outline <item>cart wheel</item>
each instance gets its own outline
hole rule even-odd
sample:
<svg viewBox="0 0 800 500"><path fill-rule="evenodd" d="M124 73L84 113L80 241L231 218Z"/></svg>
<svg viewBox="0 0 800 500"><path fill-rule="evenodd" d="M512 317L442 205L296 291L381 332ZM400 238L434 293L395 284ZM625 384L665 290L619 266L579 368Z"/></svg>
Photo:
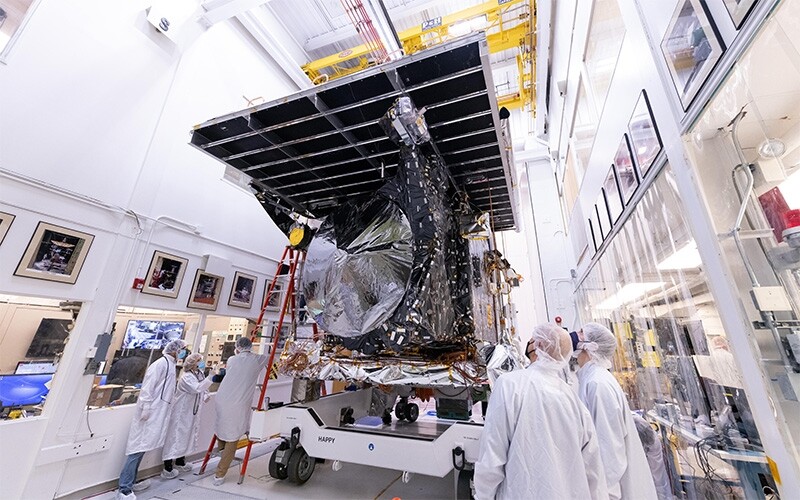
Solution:
<svg viewBox="0 0 800 500"><path fill-rule="evenodd" d="M288 476L289 480L298 484L302 484L309 480L314 471L316 460L308 455L302 447L297 447L290 456L287 468Z"/></svg>
<svg viewBox="0 0 800 500"><path fill-rule="evenodd" d="M419 407L416 403L411 403L406 406L405 415L408 421L412 422L416 421L419 415Z"/></svg>
<svg viewBox="0 0 800 500"><path fill-rule="evenodd" d="M456 498L459 500L473 500L471 482L474 476L474 470L466 470L455 471L458 475Z"/></svg>
<svg viewBox="0 0 800 500"><path fill-rule="evenodd" d="M398 420L405 420L406 418L406 414L407 404L401 403L403 402L398 402L395 407L394 411L396 416Z"/></svg>
<svg viewBox="0 0 800 500"><path fill-rule="evenodd" d="M279 480L283 480L287 479L288 475L287 468L282 464L278 462L276 457L279 449L275 449L271 455L269 462L268 470L271 477Z"/></svg>

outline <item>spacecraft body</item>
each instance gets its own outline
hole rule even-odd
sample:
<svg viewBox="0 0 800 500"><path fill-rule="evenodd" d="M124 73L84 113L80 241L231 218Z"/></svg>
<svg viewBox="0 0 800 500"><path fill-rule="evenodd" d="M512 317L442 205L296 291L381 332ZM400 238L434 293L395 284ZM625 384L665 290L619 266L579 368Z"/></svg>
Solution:
<svg viewBox="0 0 800 500"><path fill-rule="evenodd" d="M397 173L371 196L347 201L326 217L309 246L301 284L309 313L325 332L338 338L345 348L367 354L388 350L398 353L414 351L428 357L440 351L463 349L472 340L497 341L493 322L475 320L475 312L491 310L491 298L486 289L488 276L483 265L483 255L489 250L488 233L481 225L470 229L485 236L471 239L461 235L461 221L465 218L473 221L478 217L456 199L457 193L451 188L446 167L424 155L419 146L430 140L422 112L415 108L409 97L400 97L380 121L383 130L400 146Z"/></svg>

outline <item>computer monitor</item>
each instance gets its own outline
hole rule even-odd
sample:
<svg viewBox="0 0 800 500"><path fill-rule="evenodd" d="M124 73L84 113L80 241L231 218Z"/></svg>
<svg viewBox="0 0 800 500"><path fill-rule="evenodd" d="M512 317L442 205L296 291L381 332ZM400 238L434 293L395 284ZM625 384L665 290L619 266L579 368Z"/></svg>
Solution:
<svg viewBox="0 0 800 500"><path fill-rule="evenodd" d="M52 374L29 374L21 375L15 374L13 375L0 375L0 407L12 407L36 405L42 403L46 397L49 391L49 384L53 376Z"/></svg>
<svg viewBox="0 0 800 500"><path fill-rule="evenodd" d="M165 321L137 320L129 320L122 346L123 349L162 349L169 341L182 338L184 330L185 322Z"/></svg>
<svg viewBox="0 0 800 500"><path fill-rule="evenodd" d="M51 358L63 351L66 339L69 335L69 325L73 322L68 319L43 318L40 323L29 346L25 357L30 358Z"/></svg>
<svg viewBox="0 0 800 500"><path fill-rule="evenodd" d="M51 361L20 361L17 365L14 374L51 374L55 373L57 365Z"/></svg>

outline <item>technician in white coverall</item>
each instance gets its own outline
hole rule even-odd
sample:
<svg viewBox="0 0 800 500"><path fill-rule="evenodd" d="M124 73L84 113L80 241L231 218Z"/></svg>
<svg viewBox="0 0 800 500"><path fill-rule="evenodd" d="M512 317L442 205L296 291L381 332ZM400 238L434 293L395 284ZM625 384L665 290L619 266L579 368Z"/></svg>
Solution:
<svg viewBox="0 0 800 500"><path fill-rule="evenodd" d="M619 384L610 372L612 358L617 345L616 338L606 327L597 323L587 323L579 333L580 340L577 347L579 368L577 373L579 381L579 397L590 411L597 433L610 499L641 500L655 500L657 495L644 450L631 414L627 399Z"/></svg>
<svg viewBox="0 0 800 500"><path fill-rule="evenodd" d="M161 474L161 478L168 479L176 478L181 472L188 472L192 470L192 466L185 463L185 456L195 450L199 430L201 409L204 402L209 398L207 390L212 382L212 378L205 378L202 369L202 356L198 353L194 353L185 358L183 365L183 372L178 381L176 393L171 414L167 426L167 435L162 454L164 462L164 469Z"/></svg>
<svg viewBox="0 0 800 500"><path fill-rule="evenodd" d="M532 362L526 369L509 372L498 377L492 388L474 476L475 496L477 500L504 499L607 499L608 495L595 430L588 412L575 393L563 379L563 371L572 352L572 344L568 333L555 324L543 324L536 327L526 349L526 354Z"/></svg>
<svg viewBox="0 0 800 500"><path fill-rule="evenodd" d="M215 397L216 418L215 431L222 455L217 468L213 484L217 486L221 485L234 457L238 440L249 431L255 387L258 375L264 369L268 362L268 356L251 353L252 343L247 337L242 337L237 340L235 350L236 355L228 359L225 373Z"/></svg>
<svg viewBox="0 0 800 500"><path fill-rule="evenodd" d="M178 339L169 342L162 351L163 356L152 363L146 370L137 402L136 409L129 433L126 449L126 460L120 475L117 499L135 500L134 490L139 491L149 486L149 479L134 485L138 469L145 452L163 447L166 436L166 426L174 397L176 382L176 359L181 351L185 352L186 343L182 340Z"/></svg>

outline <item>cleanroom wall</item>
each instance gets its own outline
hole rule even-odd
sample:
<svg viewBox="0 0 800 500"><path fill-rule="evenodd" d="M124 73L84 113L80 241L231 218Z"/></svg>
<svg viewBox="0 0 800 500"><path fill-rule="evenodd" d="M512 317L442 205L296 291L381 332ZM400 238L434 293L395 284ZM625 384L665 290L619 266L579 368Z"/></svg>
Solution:
<svg viewBox="0 0 800 500"><path fill-rule="evenodd" d="M49 458L59 449L90 438L85 409L93 377L83 375L87 354L97 335L109 329L118 305L191 312L186 306L195 270L210 265L225 278L216 315L256 316L265 278L271 276L284 240L249 192L223 179L223 167L187 144L191 127L209 116L215 116L246 105L242 97L273 99L293 91L273 62L253 48L251 41L227 22L189 34L175 46L145 22L147 2L130 2L122 6L93 1L74 4L42 2L0 68L0 170L3 194L0 211L17 215L0 248L0 293L76 300L84 303L52 384L43 416L28 420L0 422L0 442L9 443L21 435L26 444L17 448L16 459L1 471L4 496L47 499L117 478L123 459L122 453L131 415L121 408L90 414L95 438L101 433L114 436L112 450L65 460L42 460L41 448L49 448ZM38 222L45 221L95 236L75 285L14 276L14 272ZM146 295L130 288L134 277L144 277L155 249L188 258L187 271L177 299ZM233 273L238 270L258 276L256 297L250 310L227 305ZM153 453L142 466L156 466L160 457ZM204 422L200 441L210 436L210 427Z"/></svg>
<svg viewBox="0 0 800 500"><path fill-rule="evenodd" d="M550 99L550 149L559 159L556 173L563 176L560 187L566 207L575 202L572 211L565 210L569 228L584 227L588 236L587 244L572 240L577 287L599 270L600 261L606 259L619 264L622 256L612 254L626 228L622 225L631 217L653 182L653 173L641 172L636 147L628 149L631 160L618 162L626 138L639 131L632 126L634 111L646 91L649 114L657 129L655 153L667 156L691 237L695 240L710 294L701 294L693 315L702 319L707 332L724 332L737 365L744 378L744 383L766 451L782 478L784 491L795 491L799 484L797 456L782 416L784 410L772 403L783 399L758 359L759 353L745 310L746 300L738 295L733 277L741 270L723 265L713 213L707 211L705 196L723 205L727 200L715 194L721 184L710 181L707 194L698 189L701 177L718 175L712 171L705 171L699 176L691 162L682 137L743 49L775 6L794 2L759 2L743 25L737 30L723 2L705 2L727 50L690 105L682 102L670 75L661 47L674 12L683 1L657 2L616 0L625 26L623 41L617 58L609 57L612 77L605 99L590 82L588 62L593 7L606 2L578 1L576 5L559 2L555 25L554 57ZM607 178L611 164L634 166L636 176L631 198L621 201L614 212L601 230L596 251L588 221L608 212ZM569 148L585 136L576 134L575 124L595 128L590 151L580 158ZM576 163L582 158L586 172L582 175ZM581 320L587 321L593 317L584 313ZM657 312L665 314L666 303ZM620 183L614 189L624 189Z"/></svg>

